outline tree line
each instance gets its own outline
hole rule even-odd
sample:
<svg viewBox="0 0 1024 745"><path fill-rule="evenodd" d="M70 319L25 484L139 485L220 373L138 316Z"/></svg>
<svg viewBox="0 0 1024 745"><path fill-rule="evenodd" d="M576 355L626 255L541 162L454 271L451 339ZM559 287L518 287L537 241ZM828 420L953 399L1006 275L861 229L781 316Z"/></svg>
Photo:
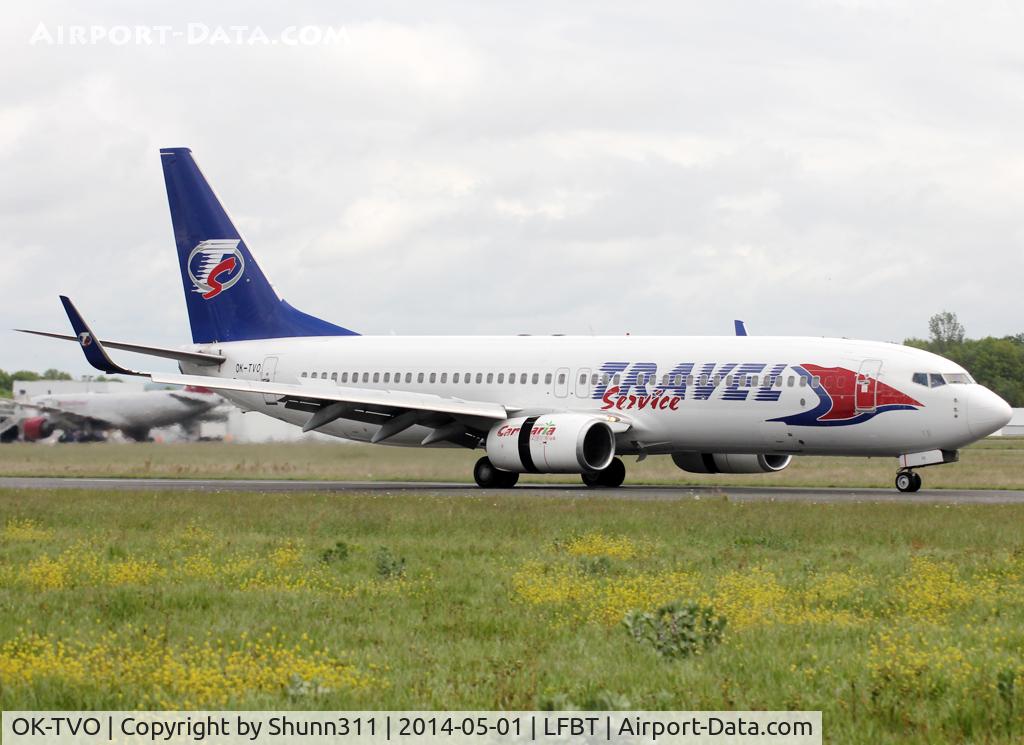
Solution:
<svg viewBox="0 0 1024 745"><path fill-rule="evenodd" d="M906 345L934 352L959 364L969 371L976 381L992 390L1014 407L1024 407L1024 333L1011 336L971 339L966 337L965 329L954 313L945 311L933 316L929 322L929 339L912 338L904 340Z"/></svg>
<svg viewBox="0 0 1024 745"><path fill-rule="evenodd" d="M14 380L27 381L50 380L61 380L70 381L74 378L68 373L52 368L41 373L25 370L20 370L9 373L0 368L0 398L13 398L13 384ZM92 379L98 382L122 382L116 378L108 378L101 375Z"/></svg>

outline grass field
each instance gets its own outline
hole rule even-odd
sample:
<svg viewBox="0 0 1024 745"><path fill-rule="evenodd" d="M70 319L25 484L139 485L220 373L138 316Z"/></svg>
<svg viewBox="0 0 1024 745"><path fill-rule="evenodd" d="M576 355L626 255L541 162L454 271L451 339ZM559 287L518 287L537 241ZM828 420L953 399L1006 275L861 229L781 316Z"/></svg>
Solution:
<svg viewBox="0 0 1024 745"><path fill-rule="evenodd" d="M0 446L0 476L64 476L367 480L472 481L472 465L484 452L449 449L413 449L338 443L229 444L217 443L175 444L89 444L67 445L12 444ZM627 457L627 484L830 486L891 487L897 466L895 459L797 457L782 473L740 476L706 476L683 473L665 456L656 456L639 463ZM923 469L925 488L979 488L1024 489L1024 438L992 438L963 450L959 463ZM580 482L577 476L524 476L522 483Z"/></svg>
<svg viewBox="0 0 1024 745"><path fill-rule="evenodd" d="M1024 725L1024 506L738 503L723 498L650 503L587 497L469 496L445 498L422 495L27 491L0 491L0 703L5 709L176 707L298 708L498 708L577 707L661 709L822 709L828 743L1020 742ZM711 607L728 621L721 642L698 655L671 659L629 636L620 621L632 609L652 610L675 599Z"/></svg>

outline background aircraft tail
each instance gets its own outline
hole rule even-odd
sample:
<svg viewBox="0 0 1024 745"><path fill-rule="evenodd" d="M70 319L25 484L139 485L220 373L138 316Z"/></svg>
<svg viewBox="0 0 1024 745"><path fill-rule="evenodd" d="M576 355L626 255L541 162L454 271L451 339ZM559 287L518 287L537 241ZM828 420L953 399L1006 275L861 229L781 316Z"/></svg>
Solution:
<svg viewBox="0 0 1024 745"><path fill-rule="evenodd" d="M164 148L160 152L189 319L194 343L224 342L284 337L356 335L354 332L299 311L279 297L251 255L250 251L187 148Z"/></svg>

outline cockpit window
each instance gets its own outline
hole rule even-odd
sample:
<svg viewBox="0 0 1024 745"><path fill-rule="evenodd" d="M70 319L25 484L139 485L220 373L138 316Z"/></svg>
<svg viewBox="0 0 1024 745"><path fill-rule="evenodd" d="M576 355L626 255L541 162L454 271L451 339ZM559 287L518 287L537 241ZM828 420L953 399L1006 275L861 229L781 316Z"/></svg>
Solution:
<svg viewBox="0 0 1024 745"><path fill-rule="evenodd" d="M948 373L944 374L917 372L912 375L912 382L925 386L933 388L948 384L969 384L974 382L972 378L966 373Z"/></svg>
<svg viewBox="0 0 1024 745"><path fill-rule="evenodd" d="M952 384L968 384L973 383L972 377L965 373L946 373L944 376L946 382Z"/></svg>

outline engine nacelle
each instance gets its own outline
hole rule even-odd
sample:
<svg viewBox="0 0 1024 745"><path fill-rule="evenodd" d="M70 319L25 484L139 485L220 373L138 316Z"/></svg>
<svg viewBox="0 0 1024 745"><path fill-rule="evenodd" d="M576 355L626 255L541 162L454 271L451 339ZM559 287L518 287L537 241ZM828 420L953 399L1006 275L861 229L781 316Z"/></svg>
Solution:
<svg viewBox="0 0 1024 745"><path fill-rule="evenodd" d="M615 453L615 437L608 423L591 415L567 413L534 417L517 417L500 422L491 428L486 441L487 455L494 466L505 471L548 473L579 473L600 471L610 465Z"/></svg>
<svg viewBox="0 0 1024 745"><path fill-rule="evenodd" d="M25 418L21 423L21 433L23 441L30 442L39 440L50 436L54 431L54 426L45 416Z"/></svg>
<svg viewBox="0 0 1024 745"><path fill-rule="evenodd" d="M722 454L687 452L672 454L673 462L682 470L692 473L707 474L723 473L734 474L765 473L781 471L789 465L792 459L791 455L757 454Z"/></svg>

